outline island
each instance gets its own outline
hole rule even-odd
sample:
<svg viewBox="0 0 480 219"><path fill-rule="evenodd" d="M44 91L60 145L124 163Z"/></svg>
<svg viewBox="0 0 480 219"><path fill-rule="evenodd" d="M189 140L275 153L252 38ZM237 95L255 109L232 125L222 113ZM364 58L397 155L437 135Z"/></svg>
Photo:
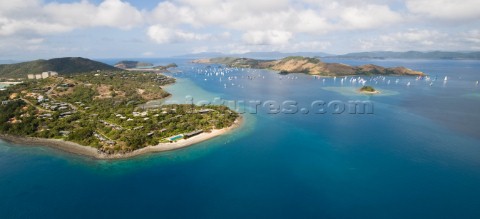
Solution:
<svg viewBox="0 0 480 219"><path fill-rule="evenodd" d="M149 68L154 66L152 65L154 64L150 63L135 61L121 61L117 63L113 66L115 67L123 69L141 68Z"/></svg>
<svg viewBox="0 0 480 219"><path fill-rule="evenodd" d="M362 86L359 90L359 92L367 94L376 94L380 93L380 92L371 86Z"/></svg>
<svg viewBox="0 0 480 219"><path fill-rule="evenodd" d="M171 63L167 65L162 65L154 66L153 64L144 62L134 61L123 61L116 63L114 66L121 69L132 71L141 71L145 72L146 71L153 72L157 72L164 73L169 72L169 69L178 67L176 63Z"/></svg>
<svg viewBox="0 0 480 219"><path fill-rule="evenodd" d="M171 104L153 108L143 109L142 105L148 101L167 98L171 95L161 87L175 83L175 79L159 73L128 71L114 71L96 71L66 75L62 74L40 79L28 79L18 84L12 85L0 92L0 138L16 144L49 146L70 152L102 159L111 159L124 158L151 152L171 150L187 146L218 136L239 126L241 121L239 114L225 106L216 105Z"/></svg>
<svg viewBox="0 0 480 219"><path fill-rule="evenodd" d="M229 67L242 68L269 69L277 71L282 74L297 73L304 73L312 75L325 76L350 76L363 75L367 76L372 75L407 76L426 76L423 72L416 71L403 67L399 67L387 68L371 64L359 66L354 66L338 63L326 63L317 58L313 58L300 56L292 56L277 60L260 60L247 58L225 57L206 59L202 59L194 60L193 63L206 64L222 64Z"/></svg>

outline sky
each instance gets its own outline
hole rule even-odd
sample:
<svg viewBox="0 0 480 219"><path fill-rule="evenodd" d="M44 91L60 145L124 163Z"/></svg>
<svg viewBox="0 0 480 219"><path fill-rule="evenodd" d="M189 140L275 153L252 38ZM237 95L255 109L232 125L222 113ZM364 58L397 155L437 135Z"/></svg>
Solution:
<svg viewBox="0 0 480 219"><path fill-rule="evenodd" d="M193 53L210 52L234 53L279 51L284 52L324 52L334 54L368 51L431 51L435 50L450 51L480 51L480 0L341 0L166 0L162 1L132 0L0 0L0 60L20 60L72 56L79 56L91 58L167 57Z"/></svg>

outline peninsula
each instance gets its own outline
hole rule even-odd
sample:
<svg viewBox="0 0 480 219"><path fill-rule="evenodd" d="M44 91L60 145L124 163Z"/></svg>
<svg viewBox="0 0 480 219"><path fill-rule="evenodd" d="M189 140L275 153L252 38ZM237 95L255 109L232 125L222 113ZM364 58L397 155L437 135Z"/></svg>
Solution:
<svg viewBox="0 0 480 219"><path fill-rule="evenodd" d="M131 71L115 71L98 71L72 74L68 75L61 74L42 79L30 79L18 84L9 86L6 90L0 91L0 138L18 144L49 146L75 153L102 159L112 159L130 157L149 152L171 150L200 142L220 135L238 126L241 118L237 113L224 106L207 105L201 106L186 104L163 105L158 108L144 109L140 107L148 101L162 99L171 95L161 87L175 82L174 78L158 73L151 73Z"/></svg>
<svg viewBox="0 0 480 219"><path fill-rule="evenodd" d="M292 56L277 60L261 60L245 58L226 57L218 58L193 60L194 63L213 64L223 64L229 67L247 68L266 69L271 69L283 74L294 73L303 73L321 76L341 76L364 75L386 75L409 76L425 76L423 72L416 71L403 67L387 68L371 64L359 66L354 66L338 63L326 63L317 58L313 58L298 56Z"/></svg>

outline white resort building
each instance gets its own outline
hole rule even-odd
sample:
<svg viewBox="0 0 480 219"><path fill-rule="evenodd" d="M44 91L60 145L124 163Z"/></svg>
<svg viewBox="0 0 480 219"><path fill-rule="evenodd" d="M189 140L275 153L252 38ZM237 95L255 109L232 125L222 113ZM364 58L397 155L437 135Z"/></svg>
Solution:
<svg viewBox="0 0 480 219"><path fill-rule="evenodd" d="M29 74L27 75L28 79L32 80L35 79L46 79L50 77L54 77L58 76L58 73L54 71L45 71L47 72L43 72L40 74Z"/></svg>

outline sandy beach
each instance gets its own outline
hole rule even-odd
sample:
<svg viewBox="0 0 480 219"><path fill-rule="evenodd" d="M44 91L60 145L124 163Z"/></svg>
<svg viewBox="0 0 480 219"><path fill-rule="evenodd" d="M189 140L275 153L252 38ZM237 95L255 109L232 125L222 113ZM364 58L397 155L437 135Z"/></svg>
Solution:
<svg viewBox="0 0 480 219"><path fill-rule="evenodd" d="M18 145L35 146L45 146L71 153L98 159L124 159L138 156L143 154L159 152L175 150L196 144L220 136L240 127L243 123L243 117L239 117L232 126L222 129L215 129L207 133L205 132L187 139L182 139L172 143L163 143L153 146L149 146L124 154L115 154L111 155L98 152L98 150L92 147L86 146L71 142L58 139L48 139L16 136L0 134L0 139L4 140L7 142Z"/></svg>
<svg viewBox="0 0 480 219"><path fill-rule="evenodd" d="M359 91L361 90L357 91L360 93L367 94L380 94L381 92L377 90L372 92L373 91Z"/></svg>

